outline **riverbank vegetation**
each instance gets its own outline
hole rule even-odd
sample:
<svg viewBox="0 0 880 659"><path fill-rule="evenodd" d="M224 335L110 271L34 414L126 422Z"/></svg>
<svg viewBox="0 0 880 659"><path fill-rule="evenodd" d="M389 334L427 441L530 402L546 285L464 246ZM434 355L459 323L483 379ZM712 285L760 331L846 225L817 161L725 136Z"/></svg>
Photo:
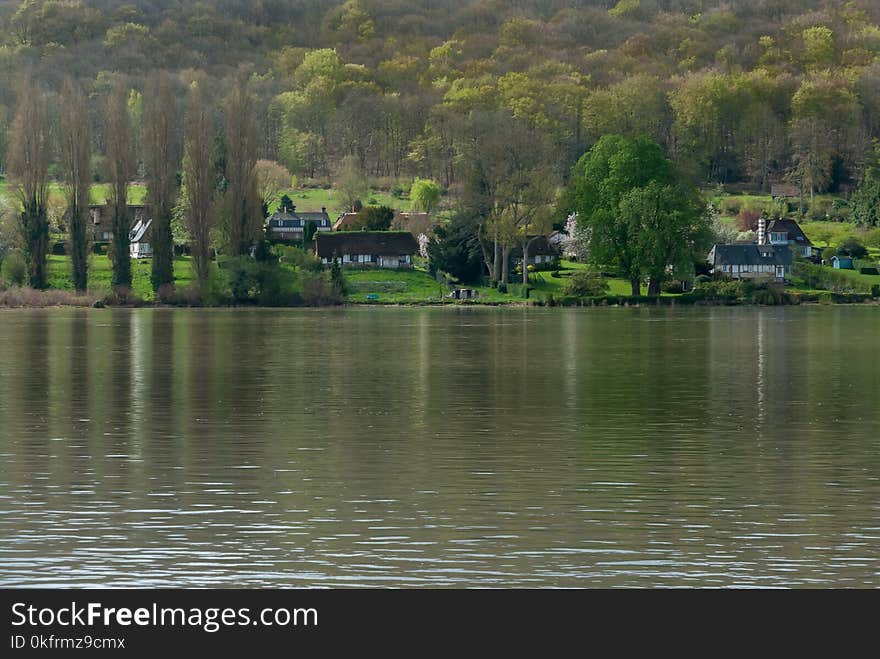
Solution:
<svg viewBox="0 0 880 659"><path fill-rule="evenodd" d="M880 6L868 0L797 0L739 3L586 0L582 2L450 0L429 3L325 0L303 3L202 2L197 4L31 0L0 3L0 253L5 286L72 288L107 300L215 304L294 304L423 300L442 297L443 285L471 286L488 302L619 296L672 297L705 272L704 254L714 240L748 238L759 217L797 217L809 238L829 254L851 255L855 240L866 250L852 275L799 270L790 288L871 291L880 252L880 87ZM301 210L386 207L429 211L438 224L422 274L323 271L283 246L264 245L264 219L285 194ZM541 237L566 228L584 244L574 279L571 263L554 274L524 267ZM129 260L130 206L145 203L152 208L151 260ZM113 227L110 249L92 256L87 202L106 202Z"/></svg>

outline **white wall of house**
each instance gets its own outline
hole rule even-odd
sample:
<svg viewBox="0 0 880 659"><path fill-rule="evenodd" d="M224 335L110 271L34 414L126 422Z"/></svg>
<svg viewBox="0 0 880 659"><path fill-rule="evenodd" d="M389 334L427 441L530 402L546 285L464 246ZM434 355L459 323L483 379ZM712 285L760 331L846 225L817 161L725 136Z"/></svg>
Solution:
<svg viewBox="0 0 880 659"><path fill-rule="evenodd" d="M153 255L152 249L149 243L143 242L130 243L130 257L134 259L145 258L151 258Z"/></svg>
<svg viewBox="0 0 880 659"><path fill-rule="evenodd" d="M725 274L733 279L746 279L769 278L783 279L791 276L791 266L762 265L721 265L716 267L715 271Z"/></svg>
<svg viewBox="0 0 880 659"><path fill-rule="evenodd" d="M367 255L358 254L354 255L344 254L339 260L340 264L344 266L365 266L372 265L383 268L390 268L395 269L403 267L411 267L412 263L412 259L410 255L389 256ZM327 265L332 264L333 260L328 258L322 258L322 264Z"/></svg>

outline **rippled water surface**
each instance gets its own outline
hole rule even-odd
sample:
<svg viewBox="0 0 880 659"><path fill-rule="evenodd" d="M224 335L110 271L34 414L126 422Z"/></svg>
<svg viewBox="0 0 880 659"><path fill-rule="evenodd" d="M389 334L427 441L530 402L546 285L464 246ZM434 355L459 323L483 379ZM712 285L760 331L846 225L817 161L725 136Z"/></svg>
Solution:
<svg viewBox="0 0 880 659"><path fill-rule="evenodd" d="M3 311L0 315L0 586L233 586L880 586L880 308L838 308L638 310L356 309L326 311L162 310Z"/></svg>

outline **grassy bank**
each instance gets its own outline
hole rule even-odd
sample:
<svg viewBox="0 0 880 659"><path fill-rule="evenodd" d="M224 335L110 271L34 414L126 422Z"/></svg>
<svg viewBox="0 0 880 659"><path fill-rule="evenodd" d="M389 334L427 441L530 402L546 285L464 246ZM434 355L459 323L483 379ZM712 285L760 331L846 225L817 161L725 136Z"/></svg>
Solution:
<svg viewBox="0 0 880 659"><path fill-rule="evenodd" d="M448 298L449 288L422 269L398 270L368 268L344 270L346 289L345 302L355 304L397 305L454 304L511 305L629 305L778 303L795 304L802 302L844 302L861 301L876 290L880 277L861 274L857 272L812 266L814 272L796 276L794 282L784 290L784 296L776 300L778 286L772 295L755 297L744 293L735 282L714 282L704 291L691 294L664 294L659 298L648 298L644 286L639 297L631 296L630 282L617 278L606 278L609 288L607 295L596 298L575 298L566 294L566 285L570 276L586 266L564 260L560 277L549 271L530 274L529 297L525 298L521 284L511 283L504 292L490 286L460 285L479 291L476 300L460 301ZM23 288L10 288L1 306L49 306L68 305L85 306L106 298L111 289L111 262L107 256L90 255L89 292L83 296L74 295L70 272L70 261L66 256L49 257L49 291L42 293ZM256 303L277 306L328 304L305 295L304 287L318 275L283 264L285 283L278 284L285 290L275 302L264 302L262 298ZM150 282L151 260L132 261L132 294L148 304L157 301ZM195 284L191 258L178 256L174 262L177 289L184 295L177 304L187 302L198 303L191 290ZM220 304L231 304L229 294L216 297ZM814 275L808 282L806 274Z"/></svg>
<svg viewBox="0 0 880 659"><path fill-rule="evenodd" d="M91 254L89 261L88 290L98 296L106 295L111 289L111 262L108 256ZM132 292L146 302L153 301L155 297L150 280L152 264L150 259L132 260ZM48 278L50 288L65 291L74 291L71 276L70 259L65 256L49 256ZM194 283L194 274L190 257L177 257L174 261L175 282L177 287L188 287Z"/></svg>
<svg viewBox="0 0 880 659"><path fill-rule="evenodd" d="M423 270L393 270L362 269L344 271L349 288L347 302L363 304L392 304L459 303L446 297L450 290ZM529 300L538 303L563 296L568 277L554 277L550 271L531 273ZM502 292L493 287L464 284L460 287L476 289L480 296L466 304L525 304L521 283L517 280L507 285L507 292ZM628 281L616 278L607 278L610 296L629 296L632 290ZM563 261L564 273L569 274L585 268L582 264ZM646 288L642 286L642 292L647 293Z"/></svg>

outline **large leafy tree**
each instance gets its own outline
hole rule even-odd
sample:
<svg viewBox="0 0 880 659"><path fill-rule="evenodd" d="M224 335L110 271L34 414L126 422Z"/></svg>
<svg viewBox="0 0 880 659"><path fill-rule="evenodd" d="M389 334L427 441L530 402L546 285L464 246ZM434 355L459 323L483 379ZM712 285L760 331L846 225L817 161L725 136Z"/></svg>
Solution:
<svg viewBox="0 0 880 659"><path fill-rule="evenodd" d="M658 144L646 136L626 137L619 135L609 135L602 138L575 166L565 198L565 210L577 212L579 224L590 234L590 257L598 266L614 268L631 283L632 295L639 295L642 278L649 278L651 292L659 292L659 286L669 266L683 268L688 256L708 235L708 221L695 193L679 184L673 167Z"/></svg>
<svg viewBox="0 0 880 659"><path fill-rule="evenodd" d="M865 171L864 176L858 189L853 195L851 203L853 218L857 224L867 227L872 227L880 225L880 142L875 141L874 148Z"/></svg>

